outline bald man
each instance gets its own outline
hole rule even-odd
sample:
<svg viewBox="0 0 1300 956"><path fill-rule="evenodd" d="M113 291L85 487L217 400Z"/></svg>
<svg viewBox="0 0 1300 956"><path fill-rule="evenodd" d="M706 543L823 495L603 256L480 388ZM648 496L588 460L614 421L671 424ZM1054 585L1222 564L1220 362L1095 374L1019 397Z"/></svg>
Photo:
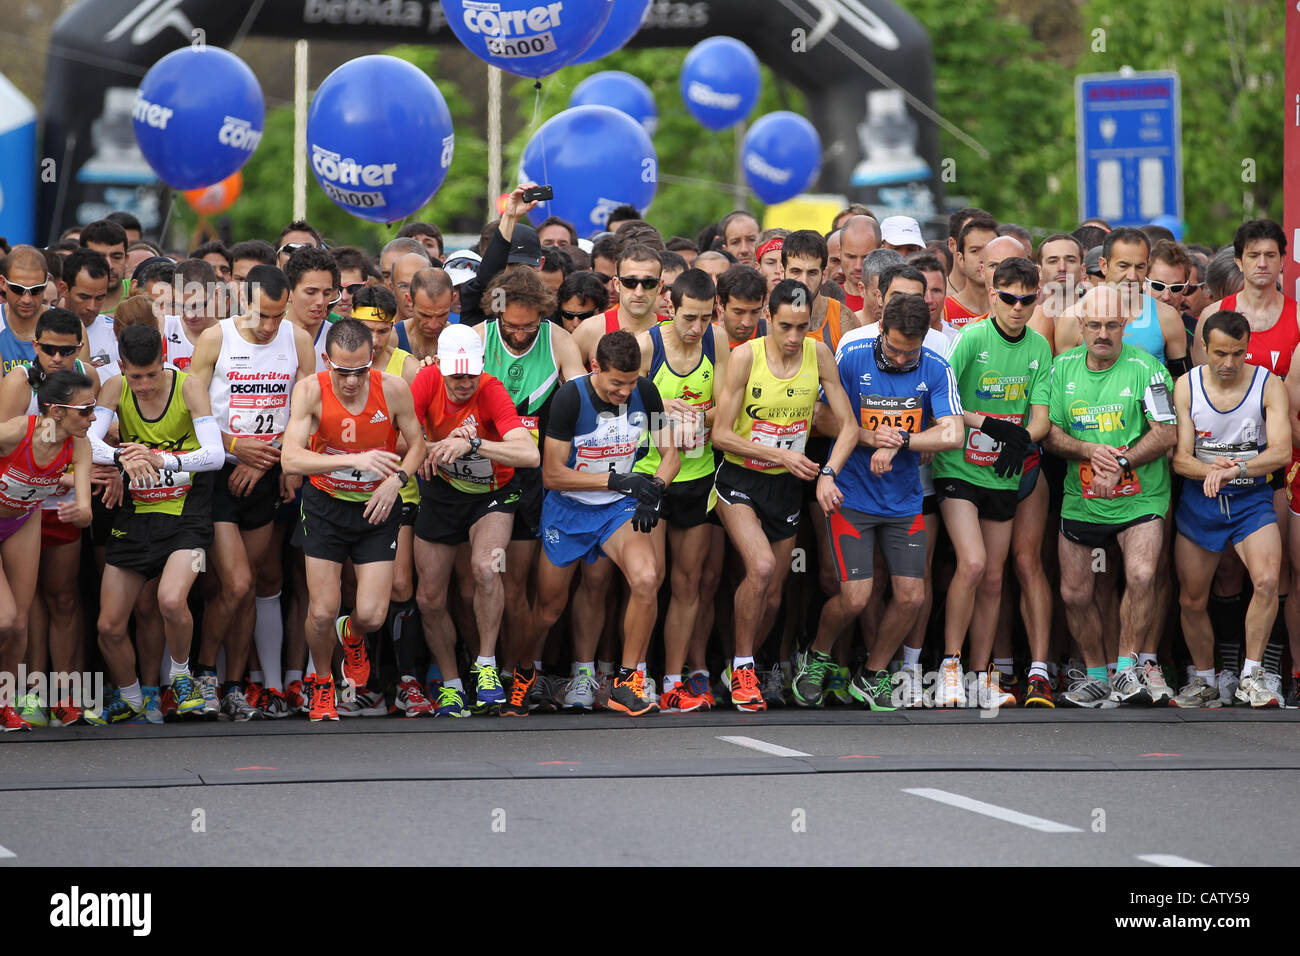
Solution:
<svg viewBox="0 0 1300 956"><path fill-rule="evenodd" d="M866 216L854 216L846 221L841 229L840 246L842 269L845 277L843 285L846 295L846 306L855 313L862 313L867 291L862 279L863 263L866 257L880 246L879 227L875 220Z"/></svg>
<svg viewBox="0 0 1300 956"><path fill-rule="evenodd" d="M837 229L827 238L828 258L826 280L840 287L842 293L845 280L845 275L842 267L841 248L842 231Z"/></svg>
<svg viewBox="0 0 1300 956"><path fill-rule="evenodd" d="M450 276L442 269L427 267L418 271L412 276L407 293L411 303L411 317L396 326L399 346L406 349L420 361L436 356L437 343L440 333L449 323L453 288ZM395 269L395 275L400 273L401 263L401 259Z"/></svg>

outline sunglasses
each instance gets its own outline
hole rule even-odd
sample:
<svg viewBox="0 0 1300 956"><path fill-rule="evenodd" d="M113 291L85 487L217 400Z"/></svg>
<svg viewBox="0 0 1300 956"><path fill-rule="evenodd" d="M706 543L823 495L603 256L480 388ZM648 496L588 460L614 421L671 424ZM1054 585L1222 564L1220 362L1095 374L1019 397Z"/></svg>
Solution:
<svg viewBox="0 0 1300 956"><path fill-rule="evenodd" d="M600 313L599 310L593 309L579 312L575 312L561 309L560 314L564 319L581 321Z"/></svg>
<svg viewBox="0 0 1300 956"><path fill-rule="evenodd" d="M350 296L354 297L360 289L367 287L368 283L362 282L358 283L354 283L343 286L342 291L345 292Z"/></svg>
<svg viewBox="0 0 1300 956"><path fill-rule="evenodd" d="M90 418L94 411L95 405L93 402L82 405L74 405L53 403L48 407L58 407L71 409L77 412L83 418Z"/></svg>
<svg viewBox="0 0 1300 956"><path fill-rule="evenodd" d="M1039 295L1037 292L1020 296L1001 290L995 290L1002 301L1007 305L1014 306L1017 304L1022 304L1026 306L1032 306L1036 301Z"/></svg>
<svg viewBox="0 0 1300 956"><path fill-rule="evenodd" d="M541 322L524 326L517 326L506 324L502 322L499 327L503 333L514 334L530 334L539 331Z"/></svg>
<svg viewBox="0 0 1300 956"><path fill-rule="evenodd" d="M634 290L639 286L648 290L653 288L656 289L660 286L661 282L659 277L618 276L619 281L625 289Z"/></svg>
<svg viewBox="0 0 1300 956"><path fill-rule="evenodd" d="M76 345L54 345L42 343L36 343L36 346L46 355L50 357L61 356L66 357L70 357L78 353L80 346Z"/></svg>
<svg viewBox="0 0 1300 956"><path fill-rule="evenodd" d="M312 243L288 243L277 249L277 255L287 252L291 255L299 249L308 248L317 248L316 244Z"/></svg>
<svg viewBox="0 0 1300 956"><path fill-rule="evenodd" d="M342 368L330 361L330 367L333 372L344 378L356 377L361 378L368 374L373 365L373 361L363 366L355 368Z"/></svg>
<svg viewBox="0 0 1300 956"><path fill-rule="evenodd" d="M23 286L8 280L5 281L8 288L16 297L21 298L27 295L38 297L42 296L48 284L48 280L38 285L30 286Z"/></svg>
<svg viewBox="0 0 1300 956"><path fill-rule="evenodd" d="M1187 291L1193 291L1200 286L1189 282L1175 283L1166 283L1150 279L1145 280L1153 292L1162 293L1168 290L1171 294L1180 295Z"/></svg>

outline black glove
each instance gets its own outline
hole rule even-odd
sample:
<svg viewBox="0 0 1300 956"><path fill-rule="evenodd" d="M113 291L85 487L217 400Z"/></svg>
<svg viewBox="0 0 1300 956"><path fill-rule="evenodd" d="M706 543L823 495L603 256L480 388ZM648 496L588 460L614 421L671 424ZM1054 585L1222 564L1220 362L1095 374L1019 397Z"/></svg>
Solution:
<svg viewBox="0 0 1300 956"><path fill-rule="evenodd" d="M980 430L994 440L1000 442L1007 442L1022 441L1027 447L1030 442L1029 433L1025 428L1007 420L988 415L980 426Z"/></svg>
<svg viewBox="0 0 1300 956"><path fill-rule="evenodd" d="M657 524L660 516L660 502L657 501L652 505L643 502L638 504L632 518L632 523L634 530L644 533L650 533Z"/></svg>
<svg viewBox="0 0 1300 956"><path fill-rule="evenodd" d="M1001 478L1007 478L1015 474L1020 473L1031 446L1026 436L1023 442L1019 437L1010 441L1004 441L998 457L993 466L994 474Z"/></svg>
<svg viewBox="0 0 1300 956"><path fill-rule="evenodd" d="M652 476L640 473L620 474L612 471L608 476L607 489L635 498L640 504L650 504L657 508L663 493L663 486Z"/></svg>

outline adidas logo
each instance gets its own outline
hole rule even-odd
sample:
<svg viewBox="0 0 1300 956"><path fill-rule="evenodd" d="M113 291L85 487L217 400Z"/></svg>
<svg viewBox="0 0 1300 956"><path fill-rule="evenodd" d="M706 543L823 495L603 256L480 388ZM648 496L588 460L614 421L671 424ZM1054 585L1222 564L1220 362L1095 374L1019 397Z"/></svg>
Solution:
<svg viewBox="0 0 1300 956"><path fill-rule="evenodd" d="M370 420L370 424L377 424L389 420L382 410L377 410L374 416Z"/></svg>
<svg viewBox="0 0 1300 956"><path fill-rule="evenodd" d="M923 381L917 382L916 388L917 392L928 391L928 385Z"/></svg>
<svg viewBox="0 0 1300 956"><path fill-rule="evenodd" d="M1119 397L1132 397L1131 391L1129 387L1126 387L1119 393Z"/></svg>

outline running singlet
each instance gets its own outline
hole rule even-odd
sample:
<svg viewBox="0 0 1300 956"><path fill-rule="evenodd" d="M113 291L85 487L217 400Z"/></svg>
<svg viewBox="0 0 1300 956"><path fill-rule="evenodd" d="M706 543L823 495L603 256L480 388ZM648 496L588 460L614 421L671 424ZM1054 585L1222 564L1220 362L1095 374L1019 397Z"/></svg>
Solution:
<svg viewBox="0 0 1300 956"><path fill-rule="evenodd" d="M67 437L52 461L45 466L36 465L32 453L32 439L38 416L28 416L28 424L25 437L9 455L0 458L0 507L19 512L27 512L42 506L45 500L59 491L59 483L71 463L73 454L73 438Z"/></svg>
<svg viewBox="0 0 1300 956"><path fill-rule="evenodd" d="M1282 309L1277 321L1269 329L1251 332L1245 362L1265 368L1282 378L1288 374L1293 353L1300 344L1300 303L1284 295ZM1222 298L1221 310L1236 311L1236 293Z"/></svg>
<svg viewBox="0 0 1300 956"><path fill-rule="evenodd" d="M384 372L401 378L406 357L410 357L410 353L401 348L394 348ZM401 490L400 497L404 504L418 505L420 500L420 492L417 478L413 474Z"/></svg>
<svg viewBox="0 0 1300 956"><path fill-rule="evenodd" d="M170 372L172 383L165 410L158 419L151 420L144 417L123 375L117 413L121 442L139 442L149 448L178 455L199 450L201 446L196 436L192 417L182 398L182 390L187 372ZM162 469L153 486L140 488L128 484L134 511L138 513L160 513L181 515L194 484L191 472Z"/></svg>
<svg viewBox="0 0 1300 956"><path fill-rule="evenodd" d="M195 347L186 334L181 317L176 315L165 315L164 319L163 334L164 360L178 370L187 371L192 359Z"/></svg>
<svg viewBox="0 0 1300 956"><path fill-rule="evenodd" d="M714 407L714 341L711 325L700 339L701 356L694 368L684 375L676 373L669 365L663 342L662 326L650 328L649 333L653 349L649 376L663 400L681 399L704 413ZM706 477L714 473L715 467L709 428L703 427L690 434L677 427L681 466L673 482L685 482ZM651 446L644 457L636 465L634 471L654 475L662 459L657 448Z"/></svg>
<svg viewBox="0 0 1300 956"><path fill-rule="evenodd" d="M952 327L959 330L972 322L976 322L986 317L988 313L975 313L968 310L955 296L948 296L945 301L944 310L944 316Z"/></svg>
<svg viewBox="0 0 1300 956"><path fill-rule="evenodd" d="M68 495L73 493L75 489L58 484L41 503L41 509L46 510L57 510L60 502ZM40 415L36 391L32 388L32 395L26 412L27 416L36 416ZM76 371L84 374L85 370L84 366L80 360L74 360L74 366Z"/></svg>
<svg viewBox="0 0 1300 956"><path fill-rule="evenodd" d="M512 429L524 427L504 386L493 375L480 374L478 389L465 404L455 404L448 396L441 371L435 364L422 367L411 386L416 413L421 421L430 444L440 441L462 426L472 427L480 439L499 443ZM458 491L473 494L493 492L508 484L514 475L514 468L471 452L447 464L438 464L438 475Z"/></svg>
<svg viewBox="0 0 1300 956"><path fill-rule="evenodd" d="M1176 424L1176 414L1172 399L1172 382L1165 367L1142 349L1123 344L1118 360L1106 371L1091 371L1086 364L1087 349L1082 345L1055 357L1049 406L1051 421L1076 440L1110 445L1124 451L1134 446L1148 430L1147 422ZM1062 518L1094 523L1125 523L1147 514L1167 514L1170 488L1168 460L1164 455L1123 473L1111 499L1098 498L1090 489L1093 473L1089 461L1068 460L1062 507Z"/></svg>
<svg viewBox="0 0 1300 956"><path fill-rule="evenodd" d="M812 337L820 339L830 350L834 354L838 348L841 336L841 305L837 299L827 299L827 310L823 324L817 330L807 333Z"/></svg>
<svg viewBox="0 0 1300 956"><path fill-rule="evenodd" d="M1049 404L1052 356L1050 346L1041 334L1026 327L1018 341L1009 341L994 318L967 325L955 341L948 358L966 410L1025 426L1030 418L1030 406ZM1021 474L1015 473L1004 478L996 476L993 467L1002 451L1002 443L993 440L979 429L966 426L963 448L938 452L933 459L935 478L957 478L992 490L1012 490L1020 486Z"/></svg>
<svg viewBox="0 0 1300 956"><path fill-rule="evenodd" d="M0 374L7 375L13 368L30 365L35 359L35 347L32 341L20 341L8 325L7 316L0 305Z"/></svg>
<svg viewBox="0 0 1300 956"><path fill-rule="evenodd" d="M745 341L752 341L765 337L767 333L767 324L766 319L760 318L749 338L745 340L737 341L732 339L724 324L720 322L714 324L723 329L724 333L728 336L729 349L733 351L737 347Z"/></svg>
<svg viewBox="0 0 1300 956"><path fill-rule="evenodd" d="M1199 461L1211 466L1221 456L1247 461L1254 458L1267 447L1265 424L1264 391L1269 374L1265 368L1253 367L1251 384L1239 404L1231 410L1221 411L1213 405L1205 391L1203 378L1206 365L1194 369L1190 379L1190 411L1194 433L1194 456ZM1267 476L1236 477L1220 486L1220 494L1237 494L1250 491L1267 484Z"/></svg>
<svg viewBox="0 0 1300 956"><path fill-rule="evenodd" d="M547 437L572 444L565 466L576 471L629 474L644 450L652 416L663 415L662 398L649 378L641 377L625 404L616 406L604 401L596 394L588 375L566 382L555 394L547 429ZM606 490L558 492L568 498L586 505L602 506L623 500L625 496L618 492Z"/></svg>
<svg viewBox="0 0 1300 956"><path fill-rule="evenodd" d="M758 340L751 346L752 364L740 410L733 428L737 436L761 446L791 449L803 454L810 432L813 413L819 390L819 378L815 339L805 336L800 367L793 377L783 380L772 373L767 362L765 340ZM743 457L727 451L724 458L736 465L769 474L788 474L783 466L754 455Z"/></svg>
<svg viewBox="0 0 1300 956"><path fill-rule="evenodd" d="M495 377L505 386L525 427L529 429L535 442L539 442L541 419L553 395L559 386L559 372L554 359L551 338L552 322L542 321L537 335L527 352L517 356L507 348L500 335L498 319L487 323L485 334L484 371Z"/></svg>
<svg viewBox="0 0 1300 956"><path fill-rule="evenodd" d="M1142 348L1163 364L1165 360L1165 343L1154 297L1143 295L1143 310L1137 318L1125 324L1123 341L1127 344Z"/></svg>
<svg viewBox="0 0 1300 956"><path fill-rule="evenodd" d="M298 371L293 323L281 321L274 340L264 345L251 343L240 335L233 318L220 320L222 341L209 388L213 414L221 430L235 438L265 441L278 447L289 418L291 393ZM238 461L233 454L227 453L226 459L230 464Z"/></svg>
<svg viewBox="0 0 1300 956"><path fill-rule="evenodd" d="M114 330L113 316L101 313L85 328L91 365L97 368L110 364L116 365L119 361L118 343Z"/></svg>
<svg viewBox="0 0 1300 956"><path fill-rule="evenodd" d="M884 372L879 369L874 352L875 338L859 338L843 346L836 358L841 382L861 427L873 429L885 424L903 428L914 434L923 430L935 418L962 414L962 404L953 372L941 355L926 346L917 368L909 372ZM856 446L835 482L844 494L844 506L869 515L910 518L922 512L923 489L920 478L919 453L905 449L896 453L889 472L879 476L870 473L873 450Z"/></svg>
<svg viewBox="0 0 1300 956"><path fill-rule="evenodd" d="M359 413L352 413L344 407L332 390L329 372L317 372L321 393L321 409L319 425L310 442L310 450L329 455L345 455L372 450L395 452L398 435L391 419L383 389L383 372L371 368L366 406ZM376 473L348 467L341 467L326 474L310 476L310 481L316 487L342 501L367 502L384 479Z"/></svg>

